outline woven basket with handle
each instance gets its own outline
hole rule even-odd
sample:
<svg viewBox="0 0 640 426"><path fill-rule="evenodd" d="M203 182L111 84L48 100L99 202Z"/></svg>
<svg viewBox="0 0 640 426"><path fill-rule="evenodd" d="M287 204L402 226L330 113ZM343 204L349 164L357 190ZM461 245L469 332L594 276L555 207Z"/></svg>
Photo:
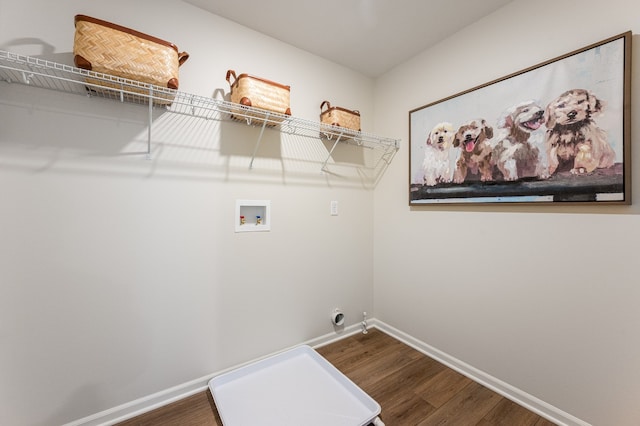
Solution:
<svg viewBox="0 0 640 426"><path fill-rule="evenodd" d="M77 67L153 85L171 89L178 89L179 81L179 68L189 57L188 53L179 51L174 44L143 33L102 20L83 15L75 15L74 60ZM88 83L109 87L119 88L120 85L88 78ZM170 96L166 97L158 102L171 103ZM148 94L146 90L127 89L141 93Z"/></svg>
<svg viewBox="0 0 640 426"><path fill-rule="evenodd" d="M329 102L325 100L321 103L320 108L321 111L320 118L321 123L335 126L344 127L352 130L361 131L360 122L360 113L356 110L350 110L339 107L332 107Z"/></svg>
<svg viewBox="0 0 640 426"><path fill-rule="evenodd" d="M231 102L246 106L257 108L288 116L291 115L290 104L290 86L284 85L268 80L246 74L241 74L237 76L234 70L227 70L226 79L230 85L230 98ZM256 114L247 110L245 115L251 117L264 117L264 114ZM282 117L269 118L272 121L282 121Z"/></svg>

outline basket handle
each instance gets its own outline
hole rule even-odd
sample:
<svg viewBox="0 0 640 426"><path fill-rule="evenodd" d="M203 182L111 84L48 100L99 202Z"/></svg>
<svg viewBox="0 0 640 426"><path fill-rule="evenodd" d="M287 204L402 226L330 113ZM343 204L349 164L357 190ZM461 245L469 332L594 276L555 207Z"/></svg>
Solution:
<svg viewBox="0 0 640 426"><path fill-rule="evenodd" d="M330 107L331 108L330 102L326 100L321 103L320 108L321 112L323 112L323 108L326 104L327 107L327 111Z"/></svg>
<svg viewBox="0 0 640 426"><path fill-rule="evenodd" d="M226 79L230 86L233 86L235 83L237 79L236 74L234 70L228 70L226 74ZM230 77L233 76L234 82L232 83L231 84Z"/></svg>
<svg viewBox="0 0 640 426"><path fill-rule="evenodd" d="M180 66L189 59L189 54L186 52L182 52L178 54L178 66Z"/></svg>

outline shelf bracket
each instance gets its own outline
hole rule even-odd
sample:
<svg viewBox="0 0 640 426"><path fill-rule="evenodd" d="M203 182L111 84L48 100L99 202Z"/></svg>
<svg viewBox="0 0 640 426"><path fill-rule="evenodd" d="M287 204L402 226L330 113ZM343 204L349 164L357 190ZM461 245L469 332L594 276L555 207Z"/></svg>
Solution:
<svg viewBox="0 0 640 426"><path fill-rule="evenodd" d="M148 129L147 148L146 159L149 160L151 159L151 132L153 117L153 89L151 85L149 88L149 95L148 118ZM122 91L121 94L122 97Z"/></svg>
<svg viewBox="0 0 640 426"><path fill-rule="evenodd" d="M267 121L269 117L270 113L266 111L266 114L256 143L252 156L249 166L249 170L253 168L253 163L256 155L266 127Z"/></svg>
<svg viewBox="0 0 640 426"><path fill-rule="evenodd" d="M22 72L22 76L24 83L24 84L28 85L30 84L30 80L34 75L35 74L31 73L28 74L24 72Z"/></svg>
<svg viewBox="0 0 640 426"><path fill-rule="evenodd" d="M191 114L192 116L196 116L195 109L194 100L194 96L192 93L189 97L189 101L188 103L190 107Z"/></svg>
<svg viewBox="0 0 640 426"><path fill-rule="evenodd" d="M340 133L336 139L324 162L321 168L322 171L326 171L326 166L328 161L340 140L343 135L343 133Z"/></svg>
<svg viewBox="0 0 640 426"><path fill-rule="evenodd" d="M390 151L388 150L384 152L381 157L384 162L388 165L390 164L393 157L395 153L395 151Z"/></svg>

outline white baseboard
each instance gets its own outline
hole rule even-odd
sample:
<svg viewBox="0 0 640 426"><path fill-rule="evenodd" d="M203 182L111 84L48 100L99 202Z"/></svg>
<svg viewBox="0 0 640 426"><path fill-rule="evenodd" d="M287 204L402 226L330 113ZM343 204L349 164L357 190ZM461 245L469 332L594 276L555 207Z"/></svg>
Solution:
<svg viewBox="0 0 640 426"><path fill-rule="evenodd" d="M402 342L484 386L554 423L560 426L591 426L590 424L567 413L535 397L496 378L437 349L383 322L373 319L371 325Z"/></svg>
<svg viewBox="0 0 640 426"><path fill-rule="evenodd" d="M216 376L283 351L290 349L299 345L295 345L250 361L202 377L127 403L112 408L68 423L62 426L110 426L156 409L206 390L211 379ZM361 331L360 323L348 327L338 328L333 332L301 343L317 348L345 338Z"/></svg>
<svg viewBox="0 0 640 426"><path fill-rule="evenodd" d="M462 374L552 422L562 426L591 426L591 425L529 394L508 384L449 355L381 321L371 319L367 321L371 327L377 328L413 348ZM228 368L165 390L95 414L63 425L64 426L109 426L145 413L206 390L211 379L218 375L258 360L292 348L290 347L254 360ZM361 328L359 323L302 343L315 348L329 344L360 332Z"/></svg>

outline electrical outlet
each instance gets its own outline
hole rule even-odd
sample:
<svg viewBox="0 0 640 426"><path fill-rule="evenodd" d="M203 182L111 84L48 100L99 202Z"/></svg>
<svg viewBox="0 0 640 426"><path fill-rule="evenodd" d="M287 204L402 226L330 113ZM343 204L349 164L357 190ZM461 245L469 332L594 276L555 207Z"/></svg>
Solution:
<svg viewBox="0 0 640 426"><path fill-rule="evenodd" d="M338 214L338 201L334 200L335 201L331 201L330 206L330 214L333 216L337 216Z"/></svg>

